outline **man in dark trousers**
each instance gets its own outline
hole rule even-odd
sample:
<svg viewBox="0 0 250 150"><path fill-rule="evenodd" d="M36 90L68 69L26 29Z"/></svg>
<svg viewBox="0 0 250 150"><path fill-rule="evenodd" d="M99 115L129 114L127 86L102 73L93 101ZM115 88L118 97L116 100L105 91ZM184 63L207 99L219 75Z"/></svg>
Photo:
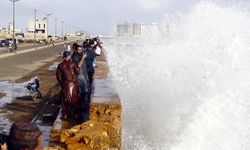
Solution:
<svg viewBox="0 0 250 150"><path fill-rule="evenodd" d="M87 53L87 56L85 62L86 60L87 72L90 85L91 89L92 88L93 78L94 72L95 72L93 64L96 56L95 50L92 48L96 45L95 44L93 40L90 40L89 45L88 43L87 48L85 52Z"/></svg>
<svg viewBox="0 0 250 150"><path fill-rule="evenodd" d="M82 122L86 121L89 119L89 115L90 99L90 87L88 79L86 63L85 64L85 60L82 64L79 74L77 77L78 86L79 92L79 96L81 111L81 117L80 117ZM76 64L78 64L81 60L83 56L83 52L84 53L81 46L77 45L76 44L74 53L72 57L72 61Z"/></svg>
<svg viewBox="0 0 250 150"><path fill-rule="evenodd" d="M58 65L56 73L56 77L58 81L61 86L62 90L62 119L67 120L69 117L74 119L78 119L79 115L79 105L78 92L77 79L77 75L78 75L83 62L86 57L86 55L84 55L78 64L73 63L71 59L71 54L69 51L65 51L63 54L63 58L64 58L63 62ZM72 112L69 112L70 109L72 109Z"/></svg>

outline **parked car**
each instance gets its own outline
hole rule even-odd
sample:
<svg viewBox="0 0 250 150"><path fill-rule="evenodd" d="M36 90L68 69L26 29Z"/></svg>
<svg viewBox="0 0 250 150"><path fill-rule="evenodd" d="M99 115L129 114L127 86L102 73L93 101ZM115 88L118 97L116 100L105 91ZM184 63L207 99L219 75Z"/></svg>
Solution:
<svg viewBox="0 0 250 150"><path fill-rule="evenodd" d="M0 40L0 46L3 47L9 46L10 42L10 40Z"/></svg>
<svg viewBox="0 0 250 150"><path fill-rule="evenodd" d="M0 47L3 47L4 45L4 40L0 40Z"/></svg>

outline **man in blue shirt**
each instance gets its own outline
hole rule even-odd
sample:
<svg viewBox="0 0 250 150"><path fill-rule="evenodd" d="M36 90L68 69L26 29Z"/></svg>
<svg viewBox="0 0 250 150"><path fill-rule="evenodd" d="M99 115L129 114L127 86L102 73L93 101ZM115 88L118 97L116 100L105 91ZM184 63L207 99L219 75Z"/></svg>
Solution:
<svg viewBox="0 0 250 150"><path fill-rule="evenodd" d="M78 77L77 75L77 80L79 92L79 97L81 113L81 118L80 116L82 122L87 121L89 118L89 114L90 96L90 87L88 79L86 63L86 57L83 63L81 67L80 66L80 71ZM72 61L76 64L78 64L82 58L83 54L82 47L78 45L75 45L75 50L72 56Z"/></svg>
<svg viewBox="0 0 250 150"><path fill-rule="evenodd" d="M94 46L94 42L92 39L87 46L87 49L85 51L87 55L86 59L85 60L87 68L87 72L90 85L91 89L92 88L93 78L94 72L95 72L93 64L96 56L96 54L93 48Z"/></svg>

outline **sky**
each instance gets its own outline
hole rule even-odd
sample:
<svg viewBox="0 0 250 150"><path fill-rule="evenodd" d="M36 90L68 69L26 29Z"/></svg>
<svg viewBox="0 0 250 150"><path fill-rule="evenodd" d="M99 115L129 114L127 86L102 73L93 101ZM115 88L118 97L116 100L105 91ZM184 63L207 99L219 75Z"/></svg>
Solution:
<svg viewBox="0 0 250 150"><path fill-rule="evenodd" d="M37 18L43 18L45 13L52 13L53 15L49 17L49 33L54 35L55 29L55 17L58 18L57 24L58 28L57 33L61 33L61 20L67 23L78 27L90 34L97 35L112 35L115 26L118 22L131 21L136 21L148 23L159 22L166 14L169 15L189 7L195 3L199 2L201 0L21 0L16 3L16 27L21 29L26 30L28 25L28 20L34 17L34 9L38 9ZM12 20L12 3L8 0L0 0L0 27L3 27L9 24ZM65 23L64 25L64 32L65 30Z"/></svg>
<svg viewBox="0 0 250 150"><path fill-rule="evenodd" d="M53 15L49 17L49 30L50 34L54 34L55 30L55 17L59 18L58 19L58 28L57 33L61 33L61 20L67 23L78 27L87 32L91 34L106 35L111 35L117 22L130 21L139 21L149 23L154 22L158 22L166 12L174 10L172 9L173 5L177 10L182 5L186 4L185 0L178 0L178 3L174 0L21 0L16 3L16 27L25 30L27 29L29 19L34 17L34 9L38 9L38 18L43 18L45 13L52 13ZM8 0L0 0L0 27L8 25L8 23L12 22L12 3Z"/></svg>

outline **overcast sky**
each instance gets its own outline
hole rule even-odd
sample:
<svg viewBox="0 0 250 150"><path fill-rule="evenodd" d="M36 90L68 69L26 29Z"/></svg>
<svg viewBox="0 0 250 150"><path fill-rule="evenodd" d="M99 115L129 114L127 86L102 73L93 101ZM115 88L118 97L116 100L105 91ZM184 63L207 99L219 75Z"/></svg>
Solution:
<svg viewBox="0 0 250 150"><path fill-rule="evenodd" d="M201 0L21 0L16 3L16 27L25 30L28 25L28 20L34 16L33 9L39 9L38 18L44 17L43 13L54 13L49 19L50 28L49 30L50 34L54 34L55 18L56 16L58 19L58 28L57 33L61 33L61 26L59 22L64 21L70 24L75 25L88 32L92 34L111 35L115 25L119 21L140 21L148 23L155 22L159 22L165 14L170 14L189 7L191 5ZM8 0L0 0L0 27L5 26L12 21L12 3Z"/></svg>

